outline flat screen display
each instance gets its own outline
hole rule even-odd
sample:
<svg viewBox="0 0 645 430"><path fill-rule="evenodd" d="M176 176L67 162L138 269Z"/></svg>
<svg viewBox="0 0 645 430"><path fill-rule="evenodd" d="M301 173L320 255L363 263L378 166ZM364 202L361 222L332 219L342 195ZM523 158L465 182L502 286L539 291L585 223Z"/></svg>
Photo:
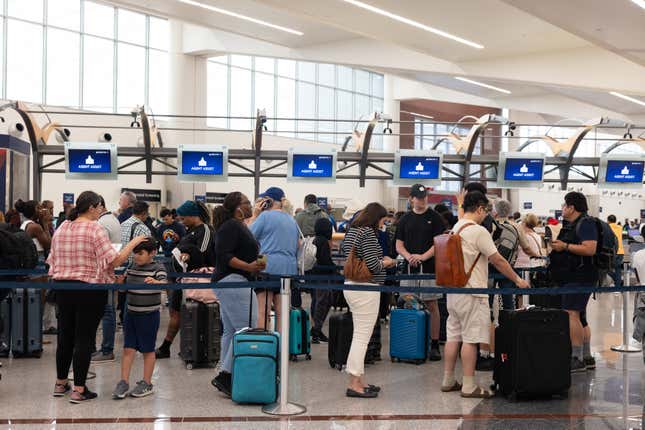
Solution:
<svg viewBox="0 0 645 430"><path fill-rule="evenodd" d="M184 150L182 154L182 164L181 166L183 175L223 175L223 152L215 151L190 151Z"/></svg>
<svg viewBox="0 0 645 430"><path fill-rule="evenodd" d="M644 161L624 160L608 160L605 181L612 183L642 183L643 179Z"/></svg>
<svg viewBox="0 0 645 430"><path fill-rule="evenodd" d="M440 158L435 156L404 156L402 155L400 159L400 178L405 179L417 179L421 180L428 179L439 179Z"/></svg>
<svg viewBox="0 0 645 430"><path fill-rule="evenodd" d="M507 158L504 173L504 180L509 181L542 181L544 159L522 158Z"/></svg>
<svg viewBox="0 0 645 430"><path fill-rule="evenodd" d="M318 154L293 154L292 177L309 178L332 178L334 173L334 167L333 163L334 157L330 154L316 155Z"/></svg>
<svg viewBox="0 0 645 430"><path fill-rule="evenodd" d="M107 149L69 149L68 153L69 173L111 173L112 169L111 162L111 151Z"/></svg>

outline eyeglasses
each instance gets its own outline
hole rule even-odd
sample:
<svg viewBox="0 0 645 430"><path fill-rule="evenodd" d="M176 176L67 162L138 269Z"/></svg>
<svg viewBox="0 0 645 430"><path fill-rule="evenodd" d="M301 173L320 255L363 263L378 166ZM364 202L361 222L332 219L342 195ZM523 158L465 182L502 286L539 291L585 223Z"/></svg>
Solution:
<svg viewBox="0 0 645 430"><path fill-rule="evenodd" d="M491 206L486 206L482 205L478 207L482 209L487 213L487 214L491 212L492 208Z"/></svg>

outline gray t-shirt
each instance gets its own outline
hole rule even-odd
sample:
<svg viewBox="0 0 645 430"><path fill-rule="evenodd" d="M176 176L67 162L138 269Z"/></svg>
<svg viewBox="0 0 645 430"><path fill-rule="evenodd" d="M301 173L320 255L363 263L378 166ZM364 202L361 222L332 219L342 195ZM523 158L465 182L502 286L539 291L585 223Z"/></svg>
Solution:
<svg viewBox="0 0 645 430"><path fill-rule="evenodd" d="M121 226L117 218L110 212L106 212L100 216L97 222L104 227L110 239L111 243L116 244L121 244Z"/></svg>

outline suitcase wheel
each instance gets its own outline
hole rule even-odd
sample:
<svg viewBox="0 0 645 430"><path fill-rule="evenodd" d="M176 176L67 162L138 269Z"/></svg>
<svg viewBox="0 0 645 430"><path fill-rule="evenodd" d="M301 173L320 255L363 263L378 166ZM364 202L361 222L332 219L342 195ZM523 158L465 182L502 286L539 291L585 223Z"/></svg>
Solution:
<svg viewBox="0 0 645 430"><path fill-rule="evenodd" d="M306 356L306 360L312 360L312 358L310 354L307 354Z"/></svg>
<svg viewBox="0 0 645 430"><path fill-rule="evenodd" d="M329 364L332 369L335 369L336 367L335 363L331 361L329 361Z"/></svg>
<svg viewBox="0 0 645 430"><path fill-rule="evenodd" d="M193 364L191 363L186 363L186 369L188 370L192 370L193 368Z"/></svg>
<svg viewBox="0 0 645 430"><path fill-rule="evenodd" d="M337 365L336 366L336 367L338 371L342 371L342 369L343 365L339 364Z"/></svg>
<svg viewBox="0 0 645 430"><path fill-rule="evenodd" d="M394 357L391 357L391 361L393 364L396 360Z"/></svg>
<svg viewBox="0 0 645 430"><path fill-rule="evenodd" d="M420 365L424 363L426 361L422 359L417 359L419 360L415 360L415 364L418 365Z"/></svg>
<svg viewBox="0 0 645 430"><path fill-rule="evenodd" d="M298 360L297 355L295 354L290 354L289 359L289 361L297 362Z"/></svg>

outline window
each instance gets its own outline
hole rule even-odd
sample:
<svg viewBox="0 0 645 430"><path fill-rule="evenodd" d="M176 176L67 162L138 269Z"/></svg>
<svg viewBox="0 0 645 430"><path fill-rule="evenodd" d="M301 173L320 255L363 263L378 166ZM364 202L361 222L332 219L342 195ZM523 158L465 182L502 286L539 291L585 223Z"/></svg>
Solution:
<svg viewBox="0 0 645 430"><path fill-rule="evenodd" d="M110 38L114 38L114 7L109 6L88 1L84 2L84 31L89 34Z"/></svg>
<svg viewBox="0 0 645 430"><path fill-rule="evenodd" d="M169 109L168 78L169 62L168 53L163 51L153 50L151 49L149 53L148 91L148 106L152 109L153 113L164 114L168 113Z"/></svg>
<svg viewBox="0 0 645 430"><path fill-rule="evenodd" d="M113 42L96 37L86 36L84 39L83 100L83 106L89 109L111 112L113 108L113 55L109 55L113 49Z"/></svg>
<svg viewBox="0 0 645 430"><path fill-rule="evenodd" d="M322 142L342 144L353 131L356 120L369 118L372 111L383 111L383 75L339 65L236 55L225 55L209 58L208 63L207 103L209 115L236 116L255 116L256 109L266 109L267 116L281 118L267 122L268 133ZM233 120L227 125L225 120L221 121L210 119L207 125L237 129L250 129L252 124L250 120ZM382 149L382 137L379 130L372 137L371 148ZM355 87L355 73L357 82L363 87ZM360 129L365 130L366 124L362 123Z"/></svg>
<svg viewBox="0 0 645 430"><path fill-rule="evenodd" d="M140 45L144 45L146 42L146 20L145 15L118 8L118 39L121 41L128 42Z"/></svg>
<svg viewBox="0 0 645 430"><path fill-rule="evenodd" d="M8 16L35 22L42 23L43 19L43 0L8 0Z"/></svg>
<svg viewBox="0 0 645 430"><path fill-rule="evenodd" d="M151 48L168 51L169 47L169 29L167 20L154 17L149 17L149 44Z"/></svg>
<svg viewBox="0 0 645 430"><path fill-rule="evenodd" d="M15 20L9 20L7 38L7 98L38 103L42 103L42 72L43 26Z"/></svg>
<svg viewBox="0 0 645 430"><path fill-rule="evenodd" d="M62 106L77 106L80 104L79 99L79 76L80 52L78 48L80 45L80 35L74 32L54 29L48 29L47 40L47 85L46 104Z"/></svg>
<svg viewBox="0 0 645 430"><path fill-rule="evenodd" d="M48 5L47 9L48 17L48 25L78 31L80 26L80 0L48 0Z"/></svg>
<svg viewBox="0 0 645 430"><path fill-rule="evenodd" d="M117 112L130 112L135 106L145 104L145 48L122 43L118 43L118 50L117 101Z"/></svg>

